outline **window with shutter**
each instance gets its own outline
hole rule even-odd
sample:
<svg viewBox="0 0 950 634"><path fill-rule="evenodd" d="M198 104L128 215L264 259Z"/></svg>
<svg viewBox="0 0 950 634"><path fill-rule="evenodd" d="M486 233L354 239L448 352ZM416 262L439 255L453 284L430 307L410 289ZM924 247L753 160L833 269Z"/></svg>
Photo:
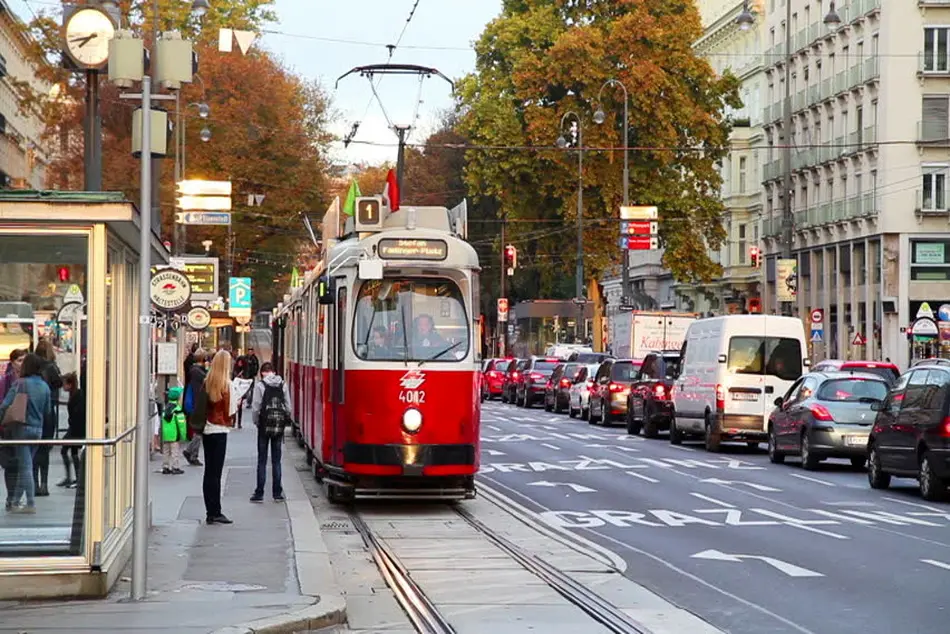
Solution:
<svg viewBox="0 0 950 634"><path fill-rule="evenodd" d="M924 96L922 100L922 118L921 141L946 141L950 135L950 99L945 95L939 96Z"/></svg>

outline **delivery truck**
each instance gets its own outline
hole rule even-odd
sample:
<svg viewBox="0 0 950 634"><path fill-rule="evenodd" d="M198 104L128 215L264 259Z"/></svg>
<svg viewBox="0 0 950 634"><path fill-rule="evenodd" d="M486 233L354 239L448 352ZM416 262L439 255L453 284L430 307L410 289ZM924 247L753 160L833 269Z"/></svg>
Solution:
<svg viewBox="0 0 950 634"><path fill-rule="evenodd" d="M685 313L650 311L619 312L610 319L610 338L613 355L617 358L643 359L650 351L680 349L685 339L687 328L698 316L692 313Z"/></svg>

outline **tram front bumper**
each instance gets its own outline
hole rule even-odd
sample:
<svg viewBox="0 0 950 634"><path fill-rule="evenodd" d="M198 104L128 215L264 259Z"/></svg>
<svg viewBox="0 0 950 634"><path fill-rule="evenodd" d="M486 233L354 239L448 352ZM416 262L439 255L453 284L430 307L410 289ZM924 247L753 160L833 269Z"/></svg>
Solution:
<svg viewBox="0 0 950 634"><path fill-rule="evenodd" d="M476 453L475 444L436 444L424 445L347 443L344 447L344 471L372 475L395 475L418 476L469 475L475 473Z"/></svg>

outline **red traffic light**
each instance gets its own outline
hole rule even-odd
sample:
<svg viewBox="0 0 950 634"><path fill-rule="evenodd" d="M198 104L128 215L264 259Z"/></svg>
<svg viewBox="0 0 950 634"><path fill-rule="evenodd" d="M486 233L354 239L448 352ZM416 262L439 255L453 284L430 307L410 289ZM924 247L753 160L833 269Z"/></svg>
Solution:
<svg viewBox="0 0 950 634"><path fill-rule="evenodd" d="M68 266L59 266L57 273L59 281L63 283L69 282L70 278L70 272Z"/></svg>
<svg viewBox="0 0 950 634"><path fill-rule="evenodd" d="M759 268L761 264L761 256L759 248L755 246L749 247L750 262L751 266L755 268Z"/></svg>

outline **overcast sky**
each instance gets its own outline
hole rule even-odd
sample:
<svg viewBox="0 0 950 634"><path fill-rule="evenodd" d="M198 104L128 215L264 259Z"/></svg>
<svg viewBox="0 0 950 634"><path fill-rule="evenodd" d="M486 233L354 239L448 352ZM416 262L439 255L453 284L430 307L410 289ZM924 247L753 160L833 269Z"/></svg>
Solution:
<svg viewBox="0 0 950 634"><path fill-rule="evenodd" d="M474 54L471 47L489 21L500 12L501 0L312 0L274 0L279 22L269 27L258 43L276 54L296 72L306 77L317 79L329 90L338 118L332 130L343 137L355 121L361 121L355 140L379 145L352 144L345 150L341 144L334 145L333 160L340 163L394 161L396 140L366 78L353 74L334 89L336 79L355 66L387 62L387 44L396 44L415 3L416 9L392 58L392 63L407 63L435 67L451 79L457 79L474 68ZM410 124L419 94L419 81L413 76L388 76L381 80L377 91L390 120L396 124ZM420 142L433 127L439 112L452 106L451 86L442 80L434 77L423 82L416 129L409 140ZM58 4L49 0L7 0L24 21L32 17L31 12L50 8ZM345 40L351 43L328 40Z"/></svg>

